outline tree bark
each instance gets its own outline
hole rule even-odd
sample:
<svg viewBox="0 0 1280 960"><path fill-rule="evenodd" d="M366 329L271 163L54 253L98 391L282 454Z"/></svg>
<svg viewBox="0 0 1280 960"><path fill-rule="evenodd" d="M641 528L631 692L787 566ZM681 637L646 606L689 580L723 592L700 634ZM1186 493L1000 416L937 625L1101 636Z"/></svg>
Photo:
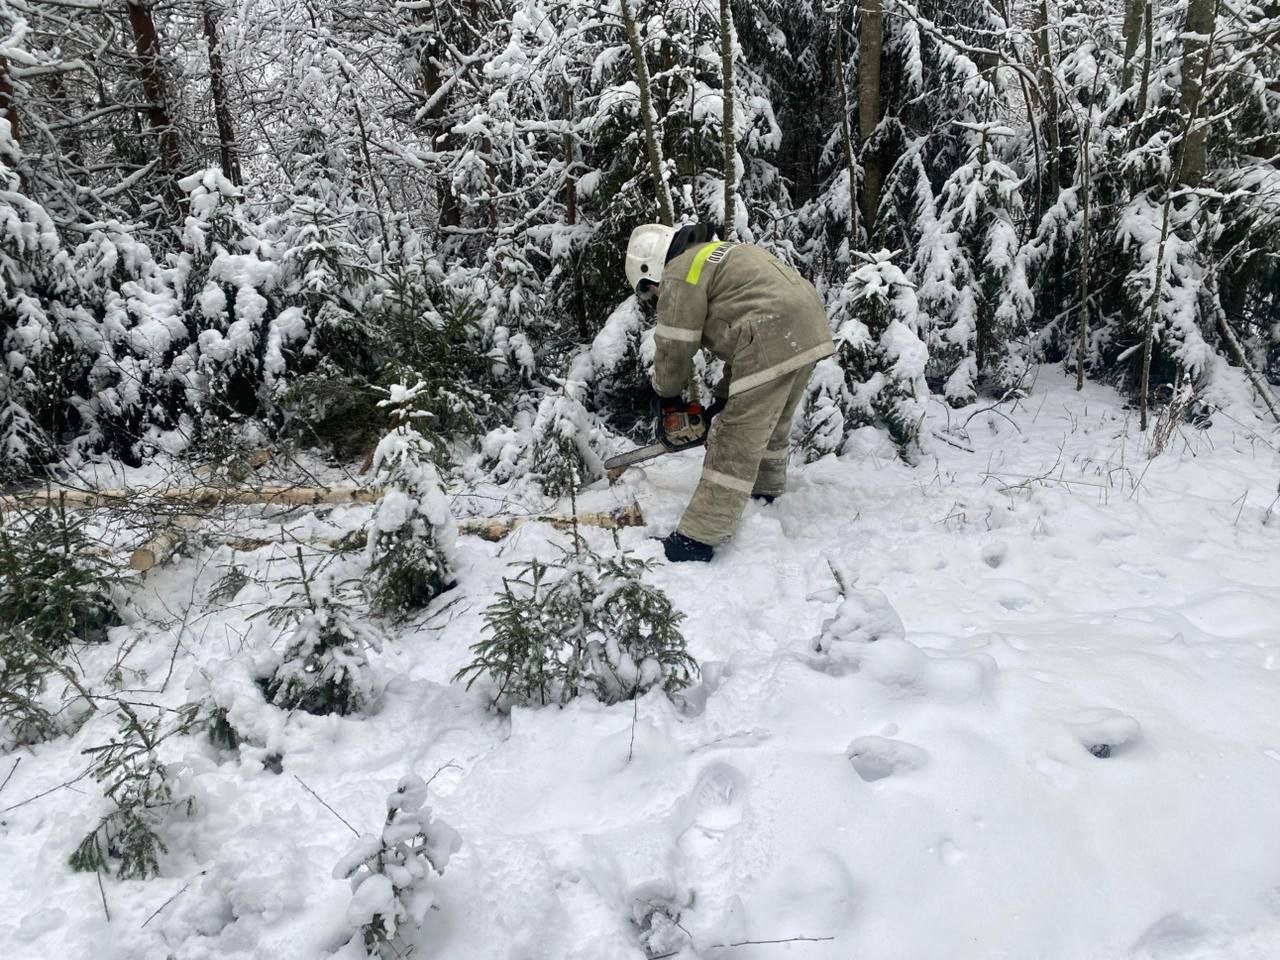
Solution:
<svg viewBox="0 0 1280 960"><path fill-rule="evenodd" d="M651 84L647 61L629 0L620 0L626 35L634 60L648 160L657 203L659 222L669 226L674 225L673 207L666 180L662 151L657 132L657 119L652 103Z"/></svg>
<svg viewBox="0 0 1280 960"><path fill-rule="evenodd" d="M1089 105L1081 150L1082 182L1082 222L1081 255L1078 280L1080 317L1077 350L1077 370L1076 387L1077 391L1083 390L1088 331L1089 265L1091 202L1091 161L1089 148L1093 115L1093 106Z"/></svg>
<svg viewBox="0 0 1280 960"><path fill-rule="evenodd" d="M1181 107L1186 114L1191 115L1198 111L1202 93L1202 85L1212 53L1210 45L1215 23L1215 0L1188 0L1182 68ZM1179 183L1183 185L1196 185L1203 179L1206 169L1208 124L1193 121L1186 135L1182 148L1184 155Z"/></svg>
<svg viewBox="0 0 1280 960"><path fill-rule="evenodd" d="M20 143L20 132L17 105L8 66L7 58L0 57L0 117L7 121L9 126L9 135L15 143Z"/></svg>
<svg viewBox="0 0 1280 960"><path fill-rule="evenodd" d="M168 85L162 69L158 34L150 6L131 0L127 4L129 19L134 37L144 95L147 100L147 114L149 126L157 138L157 153L160 169L166 177L168 198L176 204L181 202L182 194L177 182L180 176L181 158L177 133L169 111Z"/></svg>
<svg viewBox="0 0 1280 960"><path fill-rule="evenodd" d="M239 160L239 153L226 92L223 62L220 54L216 15L212 7L206 4L203 7L203 27L209 53L210 83L219 142L220 161L224 175L236 186L242 185L242 175Z"/></svg>
<svg viewBox="0 0 1280 960"><path fill-rule="evenodd" d="M1122 75L1122 86L1127 89L1133 81L1134 61L1140 37L1143 20L1144 6L1143 0L1126 0L1123 27L1124 53L1124 63Z"/></svg>
<svg viewBox="0 0 1280 960"><path fill-rule="evenodd" d="M449 135L443 124L448 98L440 95L444 82L436 55L442 52L440 40L433 36L425 41L418 56L420 84L428 104L422 118L433 152L449 149ZM439 226L445 228L458 227L461 223L461 209L447 176L439 178L436 191ZM413 7L413 16L419 28L425 32L430 29L439 34L442 28L434 14L434 6L421 5Z"/></svg>
<svg viewBox="0 0 1280 960"><path fill-rule="evenodd" d="M1060 145L1059 124L1059 106L1055 78L1055 72L1049 35L1049 14L1047 0L1040 0L1036 10L1035 36L1040 63L1040 80L1046 112L1045 129L1048 156L1047 163L1051 196L1061 188L1059 176Z"/></svg>
<svg viewBox="0 0 1280 960"><path fill-rule="evenodd" d="M1153 53L1153 28L1152 24L1153 10L1151 0L1146 1L1144 15L1144 56L1138 106L1138 116L1141 117L1145 115L1147 108L1150 75Z"/></svg>
<svg viewBox="0 0 1280 960"><path fill-rule="evenodd" d="M875 149L867 149L866 144L877 128L881 115L881 67L884 26L883 0L859 0L860 7L858 63L859 138L863 151L864 184L861 197L863 218L869 233L876 220L882 177L881 165Z"/></svg>
<svg viewBox="0 0 1280 960"><path fill-rule="evenodd" d="M589 513L566 517L550 515L526 516L504 516L488 518L465 518L456 522L460 535L472 535L491 542L498 542L526 523L545 523L557 529L570 530L576 524L608 529L645 526L646 520L637 501L611 512ZM128 564L130 569L145 573L166 560L201 526L205 518L198 514L183 514L175 522L132 552ZM283 543L280 539L239 538L222 541L235 551L248 552ZM306 540L313 545L335 547L347 537Z"/></svg>
<svg viewBox="0 0 1280 960"><path fill-rule="evenodd" d="M573 116L573 102L570 88L566 86L562 95L562 107L566 126L562 139L565 169L564 201L566 212L566 223L571 227L577 225L577 179L575 173L576 159L574 137L570 128ZM591 334L588 322L579 258L570 250L570 269L573 288L573 307L578 329L579 339L584 342L590 339Z"/></svg>
<svg viewBox="0 0 1280 960"><path fill-rule="evenodd" d="M836 10L834 29L834 44L835 66L839 101L843 148L847 170L850 213L850 249L858 245L859 225L857 179L855 155L850 120L850 111L845 78L845 68L843 52L843 39L842 4Z"/></svg>
<svg viewBox="0 0 1280 960"><path fill-rule="evenodd" d="M724 171L724 239L735 240L736 232L735 206L736 192L736 134L734 120L734 86L733 69L732 14L729 0L720 0L720 36L723 89L722 102L722 128Z"/></svg>

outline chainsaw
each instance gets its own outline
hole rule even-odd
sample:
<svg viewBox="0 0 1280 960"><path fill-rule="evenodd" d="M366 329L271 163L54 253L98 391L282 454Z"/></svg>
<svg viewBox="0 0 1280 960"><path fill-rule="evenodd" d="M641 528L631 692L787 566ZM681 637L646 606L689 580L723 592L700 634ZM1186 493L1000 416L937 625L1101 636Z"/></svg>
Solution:
<svg viewBox="0 0 1280 960"><path fill-rule="evenodd" d="M712 420L723 409L723 401L718 401L709 408L704 408L696 401L686 404L679 400L661 406L659 413L658 441L609 458L603 464L611 480L616 478L625 468L649 461L665 454L677 452L705 445L709 434Z"/></svg>

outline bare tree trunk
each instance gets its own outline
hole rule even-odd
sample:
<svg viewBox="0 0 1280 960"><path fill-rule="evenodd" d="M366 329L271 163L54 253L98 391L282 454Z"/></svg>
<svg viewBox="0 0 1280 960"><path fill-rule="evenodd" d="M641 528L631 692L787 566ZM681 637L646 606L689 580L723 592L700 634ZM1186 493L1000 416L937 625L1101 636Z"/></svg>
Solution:
<svg viewBox="0 0 1280 960"><path fill-rule="evenodd" d="M734 87L733 70L732 15L729 0L720 0L720 38L723 88L722 103L722 127L724 170L724 239L733 240L736 235L735 223L736 173L736 136L734 120Z"/></svg>
<svg viewBox="0 0 1280 960"><path fill-rule="evenodd" d="M667 185L661 147L657 133L657 119L652 103L651 84L647 61L629 0L620 0L626 35L634 59L649 167L654 186L660 222L669 226L674 224L673 206Z"/></svg>
<svg viewBox="0 0 1280 960"><path fill-rule="evenodd" d="M180 175L181 159L177 134L169 110L168 84L162 70L158 34L149 5L129 0L127 7L139 63L144 94L148 102L147 111L149 126L157 136L159 166L167 180L167 192L170 200L178 205L183 197L177 182Z"/></svg>
<svg viewBox="0 0 1280 960"><path fill-rule="evenodd" d="M576 160L574 138L569 128L573 117L573 103L570 91L566 85L561 98L566 127L562 140L564 154L565 174L564 200L566 211L566 223L571 227L577 225L577 180L574 170ZM570 251L573 290L573 306L580 340L584 342L590 339L590 331L587 318L579 258Z"/></svg>
<svg viewBox="0 0 1280 960"><path fill-rule="evenodd" d="M8 122L10 136L15 143L20 143L20 132L17 105L6 58L0 56L0 117Z"/></svg>
<svg viewBox="0 0 1280 960"><path fill-rule="evenodd" d="M1143 0L1126 0L1123 27L1124 53L1124 63L1122 77L1122 85L1127 89L1133 81L1134 61L1142 27L1144 7Z"/></svg>
<svg viewBox="0 0 1280 960"><path fill-rule="evenodd" d="M842 136L842 143L847 169L851 227L850 240L851 250L858 244L859 224L856 162L850 120L850 110L845 79L845 67L843 53L843 31L842 14L843 4L836 8L834 27L834 42L835 66L839 101Z"/></svg>
<svg viewBox="0 0 1280 960"><path fill-rule="evenodd" d="M882 176L881 166L876 151L865 147L867 140L873 135L880 120L881 106L881 67L884 26L883 0L860 0L858 66L859 138L864 150L864 188L862 192L863 218L869 233L876 220Z"/></svg>
<svg viewBox="0 0 1280 960"><path fill-rule="evenodd" d="M1144 21L1144 56L1142 74L1139 95L1138 114L1139 118L1145 115L1147 108L1151 67L1153 55L1153 28L1152 24L1153 10L1151 0L1147 0L1145 4Z"/></svg>
<svg viewBox="0 0 1280 960"><path fill-rule="evenodd" d="M1085 125L1083 141L1081 147L1082 187L1082 222L1081 255L1078 280L1080 317L1077 350L1077 370L1076 387L1077 391L1083 390L1089 315L1089 268L1091 201L1091 168L1090 147L1093 113L1090 105Z"/></svg>
<svg viewBox="0 0 1280 960"><path fill-rule="evenodd" d="M437 151L447 149L449 145L449 133L442 128L448 97L441 94L444 81L435 55L441 52L441 43L433 37L425 43L419 56L420 83L428 104L423 117L432 150ZM444 228L456 227L461 224L461 208L453 192L448 177L442 177L437 184L437 204L439 225ZM438 34L442 29L434 14L434 6L421 5L414 8L414 19L422 29L432 28Z"/></svg>
<svg viewBox="0 0 1280 960"><path fill-rule="evenodd" d="M1161 235L1158 248L1152 297L1145 317L1139 403L1140 411L1140 430L1146 432L1148 421L1150 367L1153 345L1153 335L1155 318L1158 312L1163 289L1163 271L1170 220L1172 189L1167 189L1162 211Z"/></svg>
<svg viewBox="0 0 1280 960"><path fill-rule="evenodd" d="M1202 92L1202 81L1212 54L1209 44L1215 25L1215 0L1189 0L1184 36L1181 96L1182 108L1190 115L1198 111ZM1208 127L1207 123L1192 123L1181 148L1184 155L1179 183L1183 185L1197 185L1205 176ZM1204 69L1199 68L1196 60L1203 56Z"/></svg>
<svg viewBox="0 0 1280 960"><path fill-rule="evenodd" d="M1055 72L1049 33L1049 16L1047 0L1040 0L1036 10L1037 18L1035 26L1036 43L1040 62L1040 77L1046 113L1045 128L1048 156L1048 175L1052 193L1062 188L1059 176L1060 142L1059 129L1059 105L1055 80Z"/></svg>
<svg viewBox="0 0 1280 960"><path fill-rule="evenodd" d="M238 154L238 149L228 103L224 77L224 70L219 45L216 15L212 7L207 4L203 6L203 28L209 51L210 83L219 140L220 160L224 175L236 186L243 184Z"/></svg>

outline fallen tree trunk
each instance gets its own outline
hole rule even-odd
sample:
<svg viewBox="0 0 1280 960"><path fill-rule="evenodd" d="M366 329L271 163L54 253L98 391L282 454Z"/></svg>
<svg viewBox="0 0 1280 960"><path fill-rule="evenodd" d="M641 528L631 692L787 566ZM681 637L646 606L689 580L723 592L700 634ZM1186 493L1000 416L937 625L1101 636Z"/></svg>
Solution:
<svg viewBox="0 0 1280 960"><path fill-rule="evenodd" d="M208 486L144 490L69 490L48 488L0 497L0 509L65 505L69 509L93 509L121 505L128 502L166 501L199 507L212 507L222 505L283 505L294 506L356 504L375 503L382 495L382 489L359 487L332 488L318 487L277 486L256 488L229 488Z"/></svg>
<svg viewBox="0 0 1280 960"><path fill-rule="evenodd" d="M145 573L167 559L198 526L201 520L200 516L187 514L178 518L176 522L133 552L129 562L130 569ZM491 542L498 542L526 523L546 523L558 529L571 529L575 522L574 518L552 515L533 515L461 519L456 524L461 535L473 535ZM645 519L638 503L632 503L615 511L581 514L576 519L578 525L609 529L644 526ZM222 542L235 551L249 552L275 545L296 546L300 541L260 538L234 538ZM334 547L351 536L347 534L341 537L313 539L301 541L310 545Z"/></svg>

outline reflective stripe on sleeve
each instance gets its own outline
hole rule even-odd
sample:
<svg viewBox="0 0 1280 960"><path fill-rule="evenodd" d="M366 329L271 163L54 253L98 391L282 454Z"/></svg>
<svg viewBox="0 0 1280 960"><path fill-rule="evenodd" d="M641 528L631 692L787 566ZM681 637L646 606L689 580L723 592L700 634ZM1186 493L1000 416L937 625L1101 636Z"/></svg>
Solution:
<svg viewBox="0 0 1280 960"><path fill-rule="evenodd" d="M694 343L700 343L702 338L701 331L680 328L664 324L657 324L655 328L655 335L672 340Z"/></svg>
<svg viewBox="0 0 1280 960"><path fill-rule="evenodd" d="M704 467L700 479L749 495L753 492L753 483Z"/></svg>

